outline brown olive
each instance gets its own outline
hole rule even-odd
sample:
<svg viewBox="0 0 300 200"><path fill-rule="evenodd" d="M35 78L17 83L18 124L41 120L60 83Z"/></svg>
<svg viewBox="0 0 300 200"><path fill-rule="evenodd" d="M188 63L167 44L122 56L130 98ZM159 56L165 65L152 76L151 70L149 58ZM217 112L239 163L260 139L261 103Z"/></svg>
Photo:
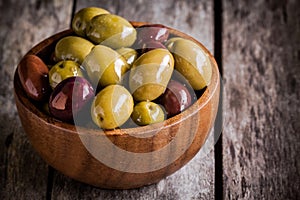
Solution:
<svg viewBox="0 0 300 200"><path fill-rule="evenodd" d="M51 89L49 84L48 73L48 68L45 64L38 56L32 55L26 55L20 62L18 66L18 73L20 80L21 83L27 95L32 99L38 101L46 100L48 97L50 93Z"/></svg>

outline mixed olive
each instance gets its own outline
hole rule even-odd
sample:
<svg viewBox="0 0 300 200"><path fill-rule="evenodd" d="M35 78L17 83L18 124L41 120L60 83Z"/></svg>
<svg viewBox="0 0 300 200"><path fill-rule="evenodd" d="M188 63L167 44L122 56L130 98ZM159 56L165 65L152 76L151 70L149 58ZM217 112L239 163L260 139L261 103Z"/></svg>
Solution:
<svg viewBox="0 0 300 200"><path fill-rule="evenodd" d="M89 7L80 10L75 14L72 23L73 34L62 38L56 43L53 55L48 57L56 64L47 65L38 57L34 55L24 56L18 67L18 72L22 86L29 97L33 100L39 102L47 102L50 115L61 121L73 123L76 117L88 114L89 118L94 124L103 129L114 129L122 126L129 120L140 126L161 122L184 111L196 101L195 91L201 90L210 84L212 72L210 60L201 47L194 42L171 34L168 28L160 24L149 24L134 28L131 23L120 16L112 14L103 8ZM176 73L185 78L177 78Z"/></svg>

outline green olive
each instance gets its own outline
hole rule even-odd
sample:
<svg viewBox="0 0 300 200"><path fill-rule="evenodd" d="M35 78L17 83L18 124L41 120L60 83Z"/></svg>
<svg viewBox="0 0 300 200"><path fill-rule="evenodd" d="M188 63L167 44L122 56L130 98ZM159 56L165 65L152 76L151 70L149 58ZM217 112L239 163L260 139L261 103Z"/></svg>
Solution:
<svg viewBox="0 0 300 200"><path fill-rule="evenodd" d="M89 39L95 43L105 45L115 49L123 47L129 47L135 42L136 38L136 31L134 27L125 19L117 15L109 14L102 14L92 18L86 31L86 34Z"/></svg>
<svg viewBox="0 0 300 200"><path fill-rule="evenodd" d="M135 105L131 117L135 123L141 126L160 122L164 121L165 117L165 115L161 107L157 104L152 102L142 101Z"/></svg>
<svg viewBox="0 0 300 200"><path fill-rule="evenodd" d="M209 57L201 47L194 42L190 40L186 39L173 39L173 41L169 42L168 48L173 54L175 62L175 69L179 71L189 82L194 90L198 90L202 89L207 86L210 82L212 73L212 69Z"/></svg>
<svg viewBox="0 0 300 200"><path fill-rule="evenodd" d="M165 90L170 79L174 68L174 60L172 54L166 49L159 48L147 52L143 54L134 62L130 72L129 79L129 86L131 93L132 91L133 96L136 101L151 101L155 99L161 95Z"/></svg>
<svg viewBox="0 0 300 200"><path fill-rule="evenodd" d="M91 113L92 119L96 125L97 125L101 128L106 129L113 129L119 127L125 123L129 119L132 112L134 104L133 99L131 95L127 89L122 86L118 85L109 85L103 89L97 94L92 103L91 109Z"/></svg>
<svg viewBox="0 0 300 200"><path fill-rule="evenodd" d="M55 58L57 61L66 60L72 60L81 64L85 58L90 52L93 47L94 47L94 44L87 40L83 38L76 36L67 36L59 40L55 47Z"/></svg>
<svg viewBox="0 0 300 200"><path fill-rule="evenodd" d="M166 41L165 46L168 47L166 48L170 50L171 49L172 49L174 42L178 40L182 39L184 38L178 37L172 37L174 38L170 38L170 39Z"/></svg>
<svg viewBox="0 0 300 200"><path fill-rule="evenodd" d="M86 29L88 24L93 17L102 14L107 14L110 12L106 10L101 8L95 7L86 7L76 12L72 21L72 28L75 33L80 36L85 37L86 35Z"/></svg>
<svg viewBox="0 0 300 200"><path fill-rule="evenodd" d="M86 70L88 76L94 85L98 85L104 87L108 85L120 83L125 72L129 70L129 66L126 61L125 58L118 53L114 50L106 46L102 45L96 45L91 52L87 56L82 65Z"/></svg>
<svg viewBox="0 0 300 200"><path fill-rule="evenodd" d="M56 64L50 69L49 74L49 81L50 85L52 88L53 89L63 80L69 77L76 76L84 77L81 71L80 66L79 64L75 62L70 60L65 60L67 61L61 61Z"/></svg>
<svg viewBox="0 0 300 200"><path fill-rule="evenodd" d="M126 59L127 63L131 66L135 60L136 60L138 55L136 50L135 50L131 48L125 47L123 47L116 50L116 51Z"/></svg>

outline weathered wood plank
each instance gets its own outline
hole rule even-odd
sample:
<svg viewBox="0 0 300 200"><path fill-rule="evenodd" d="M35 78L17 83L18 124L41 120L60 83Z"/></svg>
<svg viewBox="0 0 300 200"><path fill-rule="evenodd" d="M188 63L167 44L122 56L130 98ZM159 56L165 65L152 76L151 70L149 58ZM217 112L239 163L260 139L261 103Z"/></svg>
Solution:
<svg viewBox="0 0 300 200"><path fill-rule="evenodd" d="M78 10L81 8L89 6L95 6L104 8L108 10L112 13L117 14L129 20L136 21L141 21L165 24L166 25L172 27L188 34L199 40L202 43L213 53L213 33L214 29L213 24L213 1L195 0L184 1L178 0L167 0L163 1L155 0L150 1L144 0L133 1L127 0L111 0L113 1L98 0L90 1L78 0L76 9Z"/></svg>
<svg viewBox="0 0 300 200"><path fill-rule="evenodd" d="M300 109L299 105L300 93L300 15L299 10L300 2L295 0L287 1L245 1L230 0L224 1L224 30L223 37L224 41L223 56L225 94L224 113L225 120L223 136L224 185L224 198L229 199L300 199L300 164L299 160L300 148L300 137L299 133L300 123Z"/></svg>
<svg viewBox="0 0 300 200"><path fill-rule="evenodd" d="M68 28L72 9L72 1L41 1L37 0L29 1L8 1L0 0L0 44L0 78L1 82L0 89L0 148L0 199L44 199L46 195L47 187L48 166L41 159L33 149L28 140L21 126L16 110L13 97L13 75L19 60L30 48L43 39L63 29Z"/></svg>
<svg viewBox="0 0 300 200"><path fill-rule="evenodd" d="M109 199L194 199L214 199L214 163L213 140L213 135L209 139L205 148L198 153L194 159L179 171L156 184L138 189L132 190L104 190L86 185L72 180L55 171L52 197L55 199L79 199L86 198ZM203 43L209 50L213 51L213 24L212 1L188 1L172 0L160 1L156 0L152 1L142 0L137 1L121 0L107 1L103 0L91 1L78 0L76 10L89 6L96 6L104 8L111 12L122 16L133 21L150 21L154 23L161 23L187 33L194 37Z"/></svg>

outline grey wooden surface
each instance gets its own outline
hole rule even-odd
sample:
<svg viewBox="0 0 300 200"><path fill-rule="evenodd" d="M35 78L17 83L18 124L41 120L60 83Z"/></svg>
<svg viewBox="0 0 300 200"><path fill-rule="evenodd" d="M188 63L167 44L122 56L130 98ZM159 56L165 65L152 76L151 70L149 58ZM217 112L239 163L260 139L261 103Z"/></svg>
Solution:
<svg viewBox="0 0 300 200"><path fill-rule="evenodd" d="M300 22L299 1L246 1L229 0L224 1L223 64L225 90L224 95L224 129L223 134L224 198L231 199L300 199L300 164L299 160L300 150L300 49Z"/></svg>
<svg viewBox="0 0 300 200"><path fill-rule="evenodd" d="M62 1L50 0L45 1L37 0L24 1L12 0L8 1L0 0L0 161L0 199L212 199L216 198L233 199L300 199L300 189L300 141L299 103L300 91L300 23L299 0L282 1L270 0L245 1L229 0L218 1L196 0L187 1L177 0L154 1L140 0L114 0L110 1L102 0L66 0ZM214 147L214 140L211 136L205 146L191 162L177 172L156 184L132 190L103 190L72 180L48 166L37 154L31 146L21 126L14 103L13 94L13 75L20 58L34 45L49 36L62 30L69 28L73 12L87 6L97 6L105 8L130 20L162 23L187 33L202 42L211 52L215 53L223 72L224 95L223 102L223 133L220 142L221 151ZM214 5L222 7L223 12L214 13ZM214 18L222 17L221 23L215 23ZM215 40L215 35L221 35L219 39ZM213 47L224 47L215 51ZM224 30L216 34L215 30ZM215 178L215 174L223 176ZM215 167L215 163L222 165Z"/></svg>

